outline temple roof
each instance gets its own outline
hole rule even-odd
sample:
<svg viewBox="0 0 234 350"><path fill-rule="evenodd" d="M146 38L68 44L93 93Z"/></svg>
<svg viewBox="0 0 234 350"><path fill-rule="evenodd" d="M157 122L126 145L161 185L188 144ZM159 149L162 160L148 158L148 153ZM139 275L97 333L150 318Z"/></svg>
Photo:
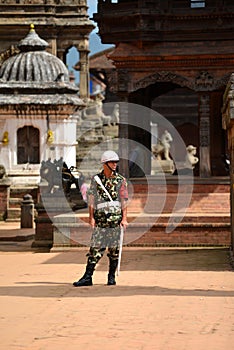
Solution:
<svg viewBox="0 0 234 350"><path fill-rule="evenodd" d="M95 54L90 56L89 59L89 68L92 69L115 69L115 67L112 60L110 58L109 60L109 56L115 49L115 47L111 47Z"/></svg>
<svg viewBox="0 0 234 350"><path fill-rule="evenodd" d="M32 24L30 30L26 37L18 43L18 47L20 52L4 61L0 69L0 93L9 94L15 93L20 94L33 94L76 93L79 89L75 84L70 82L69 76L69 72L65 64L57 57L47 52L45 48L49 45L45 40L41 39L35 31L34 27Z"/></svg>
<svg viewBox="0 0 234 350"><path fill-rule="evenodd" d="M69 72L65 64L57 57L46 51L48 44L45 40L41 39L36 32L32 24L30 30L26 37L19 42L18 47L20 52L8 58L2 65L0 69L0 104L5 106L7 100L7 104L53 104L71 104L82 105L84 104L77 94L78 88L75 84L70 82ZM66 94L66 99L62 98L62 94Z"/></svg>
<svg viewBox="0 0 234 350"><path fill-rule="evenodd" d="M34 25L32 24L31 23L30 30L27 36L19 42L18 46L21 52L26 51L24 52L33 51L45 50L49 45L46 41L40 38L34 29Z"/></svg>

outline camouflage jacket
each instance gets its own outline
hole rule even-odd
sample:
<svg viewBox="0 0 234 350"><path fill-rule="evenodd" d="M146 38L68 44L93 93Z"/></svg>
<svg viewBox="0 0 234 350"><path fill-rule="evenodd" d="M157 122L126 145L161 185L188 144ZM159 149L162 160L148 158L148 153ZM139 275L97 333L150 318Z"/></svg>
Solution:
<svg viewBox="0 0 234 350"><path fill-rule="evenodd" d="M113 201L119 201L121 205L117 206L108 206L108 203L110 203L110 199L101 186L95 181L94 177L92 178L90 187L88 191L88 195L94 195L94 204L96 209L94 211L94 218L97 226L102 227L113 227L118 226L122 219L121 199L127 200L128 198L127 183L125 178L121 175L117 173L114 177L106 178L103 171L101 173L97 174L101 180L103 185L109 193ZM105 208L97 209L98 204L102 203L106 203L107 205Z"/></svg>

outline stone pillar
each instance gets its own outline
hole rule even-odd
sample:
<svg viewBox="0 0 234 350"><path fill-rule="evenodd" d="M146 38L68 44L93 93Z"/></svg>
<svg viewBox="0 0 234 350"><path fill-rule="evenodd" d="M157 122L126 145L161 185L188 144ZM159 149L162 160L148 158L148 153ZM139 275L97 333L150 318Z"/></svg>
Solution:
<svg viewBox="0 0 234 350"><path fill-rule="evenodd" d="M31 195L30 194L26 194L25 196L24 194L23 200L21 203L21 228L33 228L34 220L34 202Z"/></svg>
<svg viewBox="0 0 234 350"><path fill-rule="evenodd" d="M228 144L228 149L230 157L230 205L231 211L230 209L231 223L231 240L232 252L234 256L234 74L232 74L224 94L223 100L222 117L222 121L223 129L227 130Z"/></svg>
<svg viewBox="0 0 234 350"><path fill-rule="evenodd" d="M211 176L210 152L210 98L209 94L204 92L205 93L200 93L199 98L199 110L200 138L200 159L199 163L200 167L200 177L203 178L207 178Z"/></svg>
<svg viewBox="0 0 234 350"><path fill-rule="evenodd" d="M51 53L56 56L57 56L57 42L56 38L53 38L51 41ZM61 58L62 57L58 57L63 60L63 57Z"/></svg>
<svg viewBox="0 0 234 350"><path fill-rule="evenodd" d="M88 38L84 38L79 44L78 49L77 47L80 57L80 88L79 95L80 93L80 98L85 99L89 98L89 64L88 55L90 51L89 51L88 47L89 43Z"/></svg>
<svg viewBox="0 0 234 350"><path fill-rule="evenodd" d="M119 134L119 140L120 138L119 147L119 155L121 160L119 165L120 169L120 173L124 176L128 178L129 176L129 164L128 160L129 156L129 152L128 141L129 137L128 132L128 107L127 103L123 103L125 104L120 104L120 113Z"/></svg>
<svg viewBox="0 0 234 350"><path fill-rule="evenodd" d="M128 144L129 136L129 122L128 124L129 119L128 98L128 71L124 69L119 69L117 72L117 81L118 91L117 93L122 103L120 103L119 126L119 137L120 141L119 146L119 155L121 159L119 167L120 169L120 173L124 175L125 177L129 178L129 164L128 160L129 154L129 148Z"/></svg>

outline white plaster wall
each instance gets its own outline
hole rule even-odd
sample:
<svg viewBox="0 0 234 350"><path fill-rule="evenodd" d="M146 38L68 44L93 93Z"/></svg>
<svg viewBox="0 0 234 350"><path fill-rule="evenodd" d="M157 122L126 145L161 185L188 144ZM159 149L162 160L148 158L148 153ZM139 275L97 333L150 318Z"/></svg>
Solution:
<svg viewBox="0 0 234 350"><path fill-rule="evenodd" d="M51 145L47 145L44 140L43 146L44 144L44 149L42 153L43 160L47 160L49 157L52 160L57 159L58 161L62 156L68 166L68 167L76 165L76 145L77 143L76 138L76 134L77 120L71 119L61 121L60 123L50 123L50 128L53 132L54 136L54 141Z"/></svg>
<svg viewBox="0 0 234 350"><path fill-rule="evenodd" d="M40 145L40 161L49 159L50 157L52 161L55 159L59 160L62 156L69 167L76 164L76 134L77 120L71 118L67 120L63 120L50 124L50 128L54 134L54 142L49 145L46 143L47 139L47 123L45 119L27 118L23 118L17 119L6 120L2 128L1 129L1 138L6 130L9 134L9 142L7 146L0 143L0 164L4 164L8 175L10 175L13 183L17 182L22 183L38 183L40 180L39 174L40 168L40 164L17 164L17 129L29 125L39 129Z"/></svg>

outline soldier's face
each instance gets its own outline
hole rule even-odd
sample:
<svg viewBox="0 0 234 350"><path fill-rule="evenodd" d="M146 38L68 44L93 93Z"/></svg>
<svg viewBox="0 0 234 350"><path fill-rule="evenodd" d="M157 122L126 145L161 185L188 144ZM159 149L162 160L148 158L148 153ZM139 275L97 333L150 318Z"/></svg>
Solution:
<svg viewBox="0 0 234 350"><path fill-rule="evenodd" d="M112 171L116 171L116 170L118 163L118 162L113 161L109 161L108 163L109 169L110 167Z"/></svg>

